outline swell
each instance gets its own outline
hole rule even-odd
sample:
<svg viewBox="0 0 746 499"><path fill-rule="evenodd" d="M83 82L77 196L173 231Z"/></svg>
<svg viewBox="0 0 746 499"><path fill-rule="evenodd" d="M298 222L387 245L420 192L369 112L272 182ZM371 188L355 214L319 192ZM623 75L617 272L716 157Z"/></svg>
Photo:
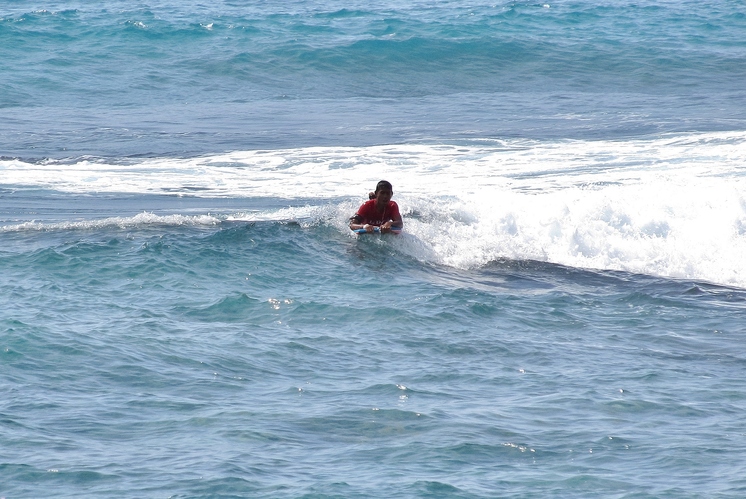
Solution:
<svg viewBox="0 0 746 499"><path fill-rule="evenodd" d="M294 14L278 12L248 16L235 12L229 15L214 11L188 14L179 10L134 9L122 12L83 10L13 14L0 22L0 67L10 77L4 80L0 107L50 104L54 99L36 99L38 89L91 103L116 96L130 103L158 92L158 99L193 96L196 89L204 91L201 100L248 88L260 99L284 94L320 97L366 95L383 97L461 92L520 91L541 89L550 84L568 89L631 90L686 88L732 89L734 83L746 79L741 35L746 21L737 7L730 11L702 6L691 12L671 5L657 8L589 5L553 6L507 3L472 8L311 11ZM97 98L82 90L96 88Z"/></svg>

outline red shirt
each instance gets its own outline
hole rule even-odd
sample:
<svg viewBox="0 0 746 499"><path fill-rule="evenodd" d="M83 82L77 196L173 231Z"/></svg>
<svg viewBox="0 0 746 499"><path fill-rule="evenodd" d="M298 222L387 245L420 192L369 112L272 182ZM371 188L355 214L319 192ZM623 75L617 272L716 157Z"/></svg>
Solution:
<svg viewBox="0 0 746 499"><path fill-rule="evenodd" d="M377 210L376 205L377 201L374 199L366 202L358 209L356 216L362 219L360 223L378 226L389 221L401 219L401 217L397 203L393 201L389 201L382 213Z"/></svg>

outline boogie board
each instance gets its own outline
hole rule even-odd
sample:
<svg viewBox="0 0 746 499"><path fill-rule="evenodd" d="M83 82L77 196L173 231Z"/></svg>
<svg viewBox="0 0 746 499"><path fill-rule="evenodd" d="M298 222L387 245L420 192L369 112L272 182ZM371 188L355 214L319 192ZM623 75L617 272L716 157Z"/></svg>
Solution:
<svg viewBox="0 0 746 499"><path fill-rule="evenodd" d="M361 228L359 229L354 230L352 231L358 234L368 234L368 233L365 229ZM392 228L390 233L395 234L399 234L403 231L402 230L401 228ZM380 228L378 227L374 227L373 234L380 234Z"/></svg>

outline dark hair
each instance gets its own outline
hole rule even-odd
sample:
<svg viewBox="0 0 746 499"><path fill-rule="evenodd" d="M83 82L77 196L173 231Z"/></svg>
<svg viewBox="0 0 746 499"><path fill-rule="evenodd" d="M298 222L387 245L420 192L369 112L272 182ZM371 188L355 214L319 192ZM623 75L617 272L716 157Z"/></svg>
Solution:
<svg viewBox="0 0 746 499"><path fill-rule="evenodd" d="M378 182L376 186L375 193L383 189L390 190L393 192L393 187L391 183L385 180L382 180Z"/></svg>

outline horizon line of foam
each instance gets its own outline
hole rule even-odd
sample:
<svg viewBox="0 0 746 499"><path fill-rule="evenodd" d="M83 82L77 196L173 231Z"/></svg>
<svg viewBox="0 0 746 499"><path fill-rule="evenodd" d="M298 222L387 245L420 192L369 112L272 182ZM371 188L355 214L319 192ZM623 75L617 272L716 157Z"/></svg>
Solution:
<svg viewBox="0 0 746 499"><path fill-rule="evenodd" d="M391 180L397 193L441 195L474 194L485 189L543 191L588 185L644 183L655 177L685 177L689 179L721 177L739 178L746 160L746 131L680 134L641 139L584 141L578 140L541 141L521 139L483 141L467 144L412 144L357 147L314 147L291 149L240 151L190 158L152 158L133 163L86 159L75 162L46 161L30 164L17 159L0 160L3 186L7 189L39 188L71 193L124 193L226 197L326 198L356 196L371 189L381 177Z"/></svg>

